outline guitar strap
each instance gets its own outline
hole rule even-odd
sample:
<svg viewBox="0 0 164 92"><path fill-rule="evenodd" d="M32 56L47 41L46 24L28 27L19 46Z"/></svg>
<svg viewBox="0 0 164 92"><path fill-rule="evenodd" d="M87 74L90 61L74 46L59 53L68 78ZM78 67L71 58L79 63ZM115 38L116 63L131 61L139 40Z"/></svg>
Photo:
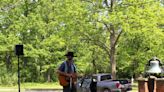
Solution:
<svg viewBox="0 0 164 92"><path fill-rule="evenodd" d="M72 78L70 78L70 89L72 89Z"/></svg>

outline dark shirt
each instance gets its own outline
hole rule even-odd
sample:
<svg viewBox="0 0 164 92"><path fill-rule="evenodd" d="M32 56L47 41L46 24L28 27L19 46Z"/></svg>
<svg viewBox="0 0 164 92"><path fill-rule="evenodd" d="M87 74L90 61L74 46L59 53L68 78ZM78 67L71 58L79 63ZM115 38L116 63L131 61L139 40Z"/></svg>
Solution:
<svg viewBox="0 0 164 92"><path fill-rule="evenodd" d="M74 64L73 66L73 63L71 67L71 63L70 66L67 62L66 66L67 64L67 73L72 73L72 72L76 73L76 70ZM60 65L59 69L60 71L65 72L65 62L64 62ZM74 70L72 70L72 66L74 67Z"/></svg>

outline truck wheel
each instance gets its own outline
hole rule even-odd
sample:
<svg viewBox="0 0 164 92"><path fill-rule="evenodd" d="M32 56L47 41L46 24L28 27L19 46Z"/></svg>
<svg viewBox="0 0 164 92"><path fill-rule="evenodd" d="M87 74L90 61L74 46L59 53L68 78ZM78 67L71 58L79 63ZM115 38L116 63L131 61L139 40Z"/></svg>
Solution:
<svg viewBox="0 0 164 92"><path fill-rule="evenodd" d="M102 91L105 92L111 92L110 89L106 88Z"/></svg>

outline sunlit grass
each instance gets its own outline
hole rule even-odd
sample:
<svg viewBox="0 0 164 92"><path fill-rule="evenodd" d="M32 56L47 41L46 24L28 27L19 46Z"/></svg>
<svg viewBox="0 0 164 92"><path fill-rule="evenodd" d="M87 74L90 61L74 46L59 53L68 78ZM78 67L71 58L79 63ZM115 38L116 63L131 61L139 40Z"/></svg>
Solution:
<svg viewBox="0 0 164 92"><path fill-rule="evenodd" d="M21 92L25 92L25 89L62 89L62 87L56 82L54 83L21 83L20 86L21 90L20 88ZM18 92L18 85L12 86L0 85L0 92Z"/></svg>
<svg viewBox="0 0 164 92"><path fill-rule="evenodd" d="M62 87L56 82L52 83L21 83L20 86L22 89L31 88L42 88L45 89L43 88L48 89L61 89ZM18 85L12 86L5 86L7 85L3 86L5 85L0 85L0 89L4 89L8 88L17 89L18 87Z"/></svg>
<svg viewBox="0 0 164 92"><path fill-rule="evenodd" d="M132 91L130 92L138 92L138 82L134 82L132 85Z"/></svg>
<svg viewBox="0 0 164 92"><path fill-rule="evenodd" d="M26 83L22 84L21 88L27 89L27 88L31 89L29 88L34 89L36 88L37 90L37 88L42 89L40 88L45 89L61 89L62 87L56 82L54 83Z"/></svg>
<svg viewBox="0 0 164 92"><path fill-rule="evenodd" d="M21 92L25 92L25 89L62 89L62 85L61 87L58 82L54 82L56 83L21 83L20 88L21 86ZM17 85L15 86L8 86L0 85L0 92L18 92L18 86ZM132 91L130 92L138 92L138 83L136 82L134 82L132 87Z"/></svg>

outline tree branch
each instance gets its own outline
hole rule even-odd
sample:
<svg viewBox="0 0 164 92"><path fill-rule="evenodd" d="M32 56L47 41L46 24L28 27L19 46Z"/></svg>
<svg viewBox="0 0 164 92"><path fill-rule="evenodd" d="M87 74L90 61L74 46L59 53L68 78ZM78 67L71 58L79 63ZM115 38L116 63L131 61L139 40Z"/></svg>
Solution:
<svg viewBox="0 0 164 92"><path fill-rule="evenodd" d="M98 46L107 52L107 53L110 57L109 51L111 50L104 44L106 43L104 43L99 40L92 39L88 34L87 34L82 33L88 38L86 39L81 39L84 40L88 40L92 42L94 44Z"/></svg>
<svg viewBox="0 0 164 92"><path fill-rule="evenodd" d="M115 43L114 41L114 45L115 47L123 31L121 30L116 38Z"/></svg>

